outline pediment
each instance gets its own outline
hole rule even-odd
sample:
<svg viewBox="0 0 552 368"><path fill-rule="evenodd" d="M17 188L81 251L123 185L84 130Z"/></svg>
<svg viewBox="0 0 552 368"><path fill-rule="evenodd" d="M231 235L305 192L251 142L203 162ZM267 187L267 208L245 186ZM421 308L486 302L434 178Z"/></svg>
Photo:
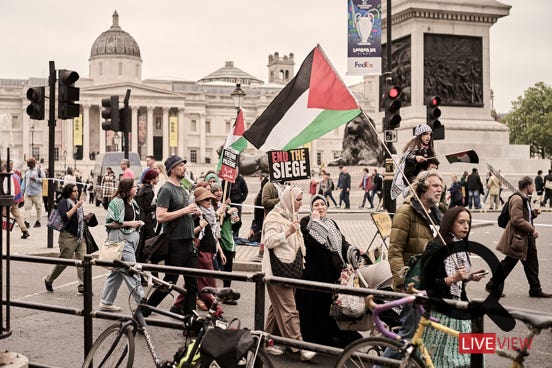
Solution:
<svg viewBox="0 0 552 368"><path fill-rule="evenodd" d="M161 97L181 97L181 95L169 90L148 86L143 84L129 83L111 83L113 84L95 85L83 87L80 88L82 94L99 94L108 96L111 95L117 95L124 96L128 88L131 90L131 97L146 96L150 98Z"/></svg>

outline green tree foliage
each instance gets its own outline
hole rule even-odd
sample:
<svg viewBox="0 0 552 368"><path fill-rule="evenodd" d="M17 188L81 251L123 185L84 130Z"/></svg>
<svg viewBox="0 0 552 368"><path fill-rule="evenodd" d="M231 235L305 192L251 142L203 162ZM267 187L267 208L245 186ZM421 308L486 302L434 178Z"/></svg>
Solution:
<svg viewBox="0 0 552 368"><path fill-rule="evenodd" d="M503 122L510 128L510 144L530 144L530 151L532 156L537 156L544 159L552 156L552 87L542 82L538 82L533 86L529 88L525 91L523 96L519 96L516 100L512 102L512 110L504 117Z"/></svg>

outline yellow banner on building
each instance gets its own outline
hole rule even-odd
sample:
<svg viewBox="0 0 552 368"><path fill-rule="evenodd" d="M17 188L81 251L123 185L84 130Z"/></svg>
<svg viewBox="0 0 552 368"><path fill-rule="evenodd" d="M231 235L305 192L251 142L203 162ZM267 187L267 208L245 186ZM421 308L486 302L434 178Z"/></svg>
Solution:
<svg viewBox="0 0 552 368"><path fill-rule="evenodd" d="M73 145L76 146L82 146L83 144L83 138L82 133L83 135L82 115L78 115L80 116L74 118L73 121Z"/></svg>
<svg viewBox="0 0 552 368"><path fill-rule="evenodd" d="M177 147L178 143L178 120L176 116L170 116L169 119L169 147Z"/></svg>

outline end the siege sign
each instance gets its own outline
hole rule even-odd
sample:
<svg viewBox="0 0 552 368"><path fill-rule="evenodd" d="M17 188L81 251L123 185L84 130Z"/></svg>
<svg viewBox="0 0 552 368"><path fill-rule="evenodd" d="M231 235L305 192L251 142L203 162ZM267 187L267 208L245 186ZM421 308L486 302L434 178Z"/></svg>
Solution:
<svg viewBox="0 0 552 368"><path fill-rule="evenodd" d="M287 151L268 151L268 156L270 176L271 181L290 181L306 179L310 178L310 162L308 148L299 148Z"/></svg>

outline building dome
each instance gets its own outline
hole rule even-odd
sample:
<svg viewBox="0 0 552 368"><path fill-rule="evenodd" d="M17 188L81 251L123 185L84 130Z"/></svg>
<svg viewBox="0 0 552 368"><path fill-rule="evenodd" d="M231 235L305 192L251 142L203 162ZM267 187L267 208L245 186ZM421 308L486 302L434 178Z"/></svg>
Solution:
<svg viewBox="0 0 552 368"><path fill-rule="evenodd" d="M94 42L91 49L90 60L101 58L108 56L120 56L128 58L135 58L141 61L139 46L133 37L128 33L122 30L119 24L119 17L116 11L113 14L113 23L110 29L102 33Z"/></svg>
<svg viewBox="0 0 552 368"><path fill-rule="evenodd" d="M234 66L233 61L226 61L225 66L211 73L198 81L199 84L218 82L226 82L234 84L237 83L241 83L242 85L263 84L263 81L253 76Z"/></svg>

